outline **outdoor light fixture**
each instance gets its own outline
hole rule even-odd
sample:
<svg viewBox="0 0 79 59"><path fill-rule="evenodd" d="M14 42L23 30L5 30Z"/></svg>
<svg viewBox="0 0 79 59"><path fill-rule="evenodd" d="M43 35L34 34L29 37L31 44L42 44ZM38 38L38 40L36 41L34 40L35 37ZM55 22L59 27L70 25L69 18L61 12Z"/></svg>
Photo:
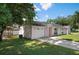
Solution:
<svg viewBox="0 0 79 59"><path fill-rule="evenodd" d="M23 17L23 21L26 21L25 17L24 19Z"/></svg>

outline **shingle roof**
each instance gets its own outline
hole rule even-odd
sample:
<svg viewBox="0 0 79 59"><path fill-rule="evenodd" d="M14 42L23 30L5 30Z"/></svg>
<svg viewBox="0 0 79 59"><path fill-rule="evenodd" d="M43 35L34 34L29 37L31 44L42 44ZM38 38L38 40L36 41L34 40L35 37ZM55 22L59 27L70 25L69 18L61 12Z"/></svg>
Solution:
<svg viewBox="0 0 79 59"><path fill-rule="evenodd" d="M46 22L35 21L34 20L33 25L40 26L45 26L46 24Z"/></svg>
<svg viewBox="0 0 79 59"><path fill-rule="evenodd" d="M39 21L35 21L34 20L33 25L40 26L46 26L48 24L52 24L54 26L58 27L62 26L62 25L54 23L55 22L49 23Z"/></svg>
<svg viewBox="0 0 79 59"><path fill-rule="evenodd" d="M50 23L54 26L62 26L62 25L54 23Z"/></svg>

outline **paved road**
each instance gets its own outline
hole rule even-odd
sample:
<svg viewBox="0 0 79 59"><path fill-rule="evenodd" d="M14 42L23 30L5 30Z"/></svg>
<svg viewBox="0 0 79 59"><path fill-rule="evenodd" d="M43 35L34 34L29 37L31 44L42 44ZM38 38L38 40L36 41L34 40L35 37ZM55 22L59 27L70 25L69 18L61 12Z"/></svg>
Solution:
<svg viewBox="0 0 79 59"><path fill-rule="evenodd" d="M56 45L61 46L68 48L74 49L75 50L79 50L79 42L69 41L65 40L61 40L57 37L52 37L48 38L43 38L37 39L43 42L45 42Z"/></svg>

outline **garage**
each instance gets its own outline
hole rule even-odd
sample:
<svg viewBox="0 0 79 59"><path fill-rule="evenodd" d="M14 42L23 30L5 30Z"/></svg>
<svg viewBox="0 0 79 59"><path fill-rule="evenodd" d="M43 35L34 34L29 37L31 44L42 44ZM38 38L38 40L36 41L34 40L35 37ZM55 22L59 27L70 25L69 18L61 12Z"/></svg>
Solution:
<svg viewBox="0 0 79 59"><path fill-rule="evenodd" d="M34 39L41 38L39 37L44 37L44 26L32 26L32 34L31 38Z"/></svg>

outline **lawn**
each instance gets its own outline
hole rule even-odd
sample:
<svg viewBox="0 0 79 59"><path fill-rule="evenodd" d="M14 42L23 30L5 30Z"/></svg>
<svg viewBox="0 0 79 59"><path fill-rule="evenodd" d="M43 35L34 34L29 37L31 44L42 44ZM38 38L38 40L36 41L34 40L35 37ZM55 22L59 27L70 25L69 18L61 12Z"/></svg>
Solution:
<svg viewBox="0 0 79 59"><path fill-rule="evenodd" d="M21 39L14 39L10 40L5 40L1 42L0 43L0 55L14 55L18 54L21 55L19 54L26 55L66 55L79 54L79 51L73 50L66 48L54 45L51 45L47 43L43 43L39 41L35 40Z"/></svg>
<svg viewBox="0 0 79 59"><path fill-rule="evenodd" d="M75 41L79 42L79 32L74 32L76 33L71 33L71 34L58 36L59 37L66 40Z"/></svg>

